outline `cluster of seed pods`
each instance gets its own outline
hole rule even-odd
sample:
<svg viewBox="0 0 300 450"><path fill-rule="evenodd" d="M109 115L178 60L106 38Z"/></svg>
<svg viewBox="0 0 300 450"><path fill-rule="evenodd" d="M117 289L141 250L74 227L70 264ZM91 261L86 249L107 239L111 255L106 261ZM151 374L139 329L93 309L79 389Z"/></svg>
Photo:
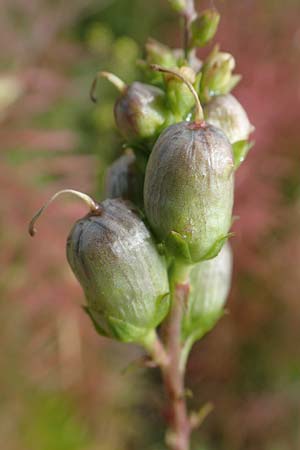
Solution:
<svg viewBox="0 0 300 450"><path fill-rule="evenodd" d="M63 193L75 194L85 201L89 208L88 214L75 223L67 240L67 258L71 268L82 287L86 298L85 309L100 334L123 341L148 345L155 334L156 329L168 315L170 304L170 268L174 263L189 269L190 297L182 319L182 339L194 342L213 327L222 314L230 286L232 260L229 242L234 196L234 173L245 157L251 145L248 140L253 128L243 107L230 92L241 78L233 73L235 63L233 57L216 47L202 63L191 50L187 56L181 50L173 50L153 40L146 42L146 59L140 63L144 78L128 85L112 73L102 71L97 74L91 89L91 99L96 101L97 82L101 77L113 83L119 92L114 109L115 122L126 149L108 170L104 202L97 203L88 196L73 190L60 191L35 215L30 224L30 233L34 235L34 225L38 217L54 198ZM202 46L213 38L219 19L215 13L205 12L192 26L194 46Z"/></svg>

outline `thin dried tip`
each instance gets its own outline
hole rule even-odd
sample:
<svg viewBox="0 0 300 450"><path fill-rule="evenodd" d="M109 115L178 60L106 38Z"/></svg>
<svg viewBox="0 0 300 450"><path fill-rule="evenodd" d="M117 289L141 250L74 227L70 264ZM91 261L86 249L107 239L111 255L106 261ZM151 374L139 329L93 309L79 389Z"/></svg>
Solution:
<svg viewBox="0 0 300 450"><path fill-rule="evenodd" d="M178 71L174 69L165 68L165 67L155 64L150 64L150 68L154 71L170 74L175 76L184 82L189 89L193 96L194 96L196 109L195 112L195 118L194 122L198 125L202 125L204 122L204 115L202 107L197 93L195 89L191 83Z"/></svg>
<svg viewBox="0 0 300 450"><path fill-rule="evenodd" d="M91 197L86 194L79 191L74 190L70 189L66 189L58 192L52 196L48 202L38 210L31 220L29 224L28 229L29 234L33 237L36 233L35 223L42 214L45 209L59 196L62 194L71 194L75 195L80 198L89 206L91 214L92 213L101 213L102 209L100 205L94 201Z"/></svg>
<svg viewBox="0 0 300 450"><path fill-rule="evenodd" d="M99 77L100 78L104 78L111 82L120 92L124 92L127 86L125 82L115 75L109 72L103 71L99 71L96 75L92 83L90 90L90 96L91 100L95 103L97 102L96 90Z"/></svg>

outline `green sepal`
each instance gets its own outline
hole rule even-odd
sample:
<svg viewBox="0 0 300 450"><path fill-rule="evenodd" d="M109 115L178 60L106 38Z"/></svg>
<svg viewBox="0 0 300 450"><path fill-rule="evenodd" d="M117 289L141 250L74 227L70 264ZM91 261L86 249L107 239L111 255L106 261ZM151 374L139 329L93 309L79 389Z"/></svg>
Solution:
<svg viewBox="0 0 300 450"><path fill-rule="evenodd" d="M216 241L210 249L205 255L202 259L202 261L211 259L217 256L221 250L226 241L231 237L235 235L233 234L235 233L231 232L223 236L216 240Z"/></svg>
<svg viewBox="0 0 300 450"><path fill-rule="evenodd" d="M87 306L82 306L82 308L89 317L91 320L98 334L102 335L100 336L110 337L108 332L105 329L100 323L102 322L100 313ZM100 320L96 320L95 315L96 313L97 315Z"/></svg>
<svg viewBox="0 0 300 450"><path fill-rule="evenodd" d="M128 342L140 343L142 346L148 339L148 335L150 336L154 330L153 328L148 329L134 326L120 319L110 316L107 317L92 308L87 306L82 307L90 318L98 334L105 337L112 338L122 342ZM164 304L164 300L167 300L169 293L159 296L156 302L158 310L157 314L160 318L165 315L165 309L169 306Z"/></svg>
<svg viewBox="0 0 300 450"><path fill-rule="evenodd" d="M242 141L238 141L233 144L232 145L234 161L234 166L235 170L239 167L246 157L250 149L254 146L255 142L246 140L240 140Z"/></svg>
<svg viewBox="0 0 300 450"><path fill-rule="evenodd" d="M167 237L165 243L167 248L169 252L177 258L182 259L187 262L191 264L192 260L188 243L186 242L186 238L181 235L180 233L173 231L171 231Z"/></svg>
<svg viewBox="0 0 300 450"><path fill-rule="evenodd" d="M191 43L191 47L196 47L194 46L203 47L214 37L218 27L220 19L220 14L216 10L212 9L208 9L195 19L191 24L191 36L192 34Z"/></svg>
<svg viewBox="0 0 300 450"><path fill-rule="evenodd" d="M149 330L132 325L120 319L109 316L107 320L112 333L113 337L122 342L133 342L138 343L143 341L145 337L149 332Z"/></svg>
<svg viewBox="0 0 300 450"><path fill-rule="evenodd" d="M233 74L235 75L232 75L227 85L226 86L225 92L223 93L224 95L230 93L237 85L241 80L242 79L242 75L238 74Z"/></svg>

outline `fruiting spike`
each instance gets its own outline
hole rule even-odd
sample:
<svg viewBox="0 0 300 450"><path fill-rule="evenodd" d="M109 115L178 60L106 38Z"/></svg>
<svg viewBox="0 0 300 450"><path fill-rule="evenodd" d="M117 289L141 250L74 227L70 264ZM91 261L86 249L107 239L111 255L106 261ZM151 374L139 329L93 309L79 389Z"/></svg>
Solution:
<svg viewBox="0 0 300 450"><path fill-rule="evenodd" d="M97 83L99 78L104 78L111 82L121 93L124 92L127 86L125 82L119 78L119 77L112 73L104 71L99 71L96 75L92 83L90 91L90 96L91 100L95 103L97 102L97 98L95 94L96 86L97 88Z"/></svg>
<svg viewBox="0 0 300 450"><path fill-rule="evenodd" d="M169 69L155 64L150 64L150 68L155 71L169 74L173 75L177 77L183 81L189 89L194 97L196 110L195 111L195 118L194 122L197 123L204 123L204 115L202 107L197 93L192 84L180 73L177 70L173 69Z"/></svg>
<svg viewBox="0 0 300 450"><path fill-rule="evenodd" d="M101 206L94 201L91 197L84 193L71 189L66 189L59 191L56 193L47 201L45 205L38 210L31 220L29 224L28 230L29 234L33 237L36 233L35 222L36 224L37 219L41 216L43 212L56 198L62 194L71 194L75 195L80 198L89 206L91 214L92 213L100 213L101 211Z"/></svg>

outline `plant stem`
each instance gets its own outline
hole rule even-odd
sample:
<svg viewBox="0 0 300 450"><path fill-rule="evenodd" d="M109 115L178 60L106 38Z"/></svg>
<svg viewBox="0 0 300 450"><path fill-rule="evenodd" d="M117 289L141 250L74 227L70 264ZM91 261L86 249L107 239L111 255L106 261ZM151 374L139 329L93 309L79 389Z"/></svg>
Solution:
<svg viewBox="0 0 300 450"><path fill-rule="evenodd" d="M161 341L154 330L151 330L153 331L148 334L150 335L145 336L141 343L141 344L147 351L151 357L152 361L163 370L169 363L169 357Z"/></svg>
<svg viewBox="0 0 300 450"><path fill-rule="evenodd" d="M190 41L190 25L193 20L196 16L196 12L194 2L194 0L185 0L185 4L186 4L185 8L182 14L183 16L184 23L183 38L183 48L185 57L188 61L189 58L190 48L189 49Z"/></svg>
<svg viewBox="0 0 300 450"><path fill-rule="evenodd" d="M189 294L189 283L181 281L177 282L178 276L178 271L174 267L173 274L173 282L171 283L172 299L171 311L164 325L164 337L166 348L169 358L169 363L165 366L161 368L165 388L168 399L170 418L169 430L167 434L167 444L170 450L189 450L190 446L190 442L191 426L186 406L184 380L184 370L182 370L180 362L181 358L181 324L183 309Z"/></svg>

